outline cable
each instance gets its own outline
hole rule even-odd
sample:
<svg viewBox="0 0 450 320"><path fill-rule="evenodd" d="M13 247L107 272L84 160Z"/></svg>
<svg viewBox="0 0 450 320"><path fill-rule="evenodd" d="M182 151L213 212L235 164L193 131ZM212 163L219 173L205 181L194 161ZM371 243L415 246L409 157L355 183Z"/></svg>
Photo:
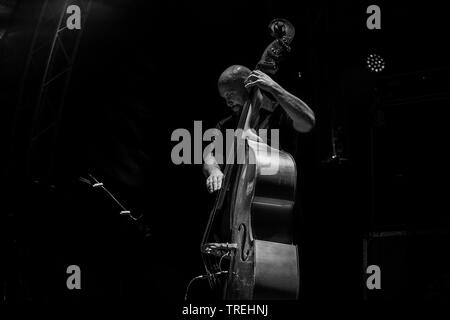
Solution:
<svg viewBox="0 0 450 320"><path fill-rule="evenodd" d="M207 279L213 277L217 275L228 273L228 271L221 271L213 274L209 274L197 276L191 279L188 284L186 289L185 294L184 300L187 301L189 290L192 283L196 280L203 279Z"/></svg>
<svg viewBox="0 0 450 320"><path fill-rule="evenodd" d="M222 268L222 262L223 258L229 255L231 253L229 252L226 253L220 257L219 263L218 267L221 273L223 271Z"/></svg>
<svg viewBox="0 0 450 320"><path fill-rule="evenodd" d="M184 300L187 301L187 300L189 289L192 283L196 280L208 278L208 276L206 275L202 275L200 276L199 276L192 278L188 284L186 289L185 294Z"/></svg>
<svg viewBox="0 0 450 320"><path fill-rule="evenodd" d="M94 188L101 188L122 210L120 211L120 215L124 215L129 217L130 218L135 221L139 220L144 216L141 213L139 217L135 217L131 212L131 211L126 209L104 185L104 184L96 179L91 173L88 174L93 181L94 182L90 185ZM90 181L84 178L79 179L84 182L88 181Z"/></svg>

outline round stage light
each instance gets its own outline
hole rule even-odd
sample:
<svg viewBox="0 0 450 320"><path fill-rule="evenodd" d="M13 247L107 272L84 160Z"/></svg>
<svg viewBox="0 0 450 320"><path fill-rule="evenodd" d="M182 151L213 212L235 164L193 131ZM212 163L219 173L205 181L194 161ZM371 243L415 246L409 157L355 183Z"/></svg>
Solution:
<svg viewBox="0 0 450 320"><path fill-rule="evenodd" d="M367 66L371 72L378 72L376 73L383 71L385 68L385 62L383 58L380 55L373 53L369 55L366 60Z"/></svg>

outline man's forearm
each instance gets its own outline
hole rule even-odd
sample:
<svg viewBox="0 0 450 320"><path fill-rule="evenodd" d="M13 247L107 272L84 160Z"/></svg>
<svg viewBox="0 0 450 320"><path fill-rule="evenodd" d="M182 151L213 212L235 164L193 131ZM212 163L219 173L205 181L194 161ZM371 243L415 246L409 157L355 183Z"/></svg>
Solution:
<svg viewBox="0 0 450 320"><path fill-rule="evenodd" d="M203 172L206 177L207 177L213 173L215 169L216 170L220 170L220 167L218 165L214 164L204 164L203 167Z"/></svg>
<svg viewBox="0 0 450 320"><path fill-rule="evenodd" d="M288 115L293 121L294 127L297 131L304 132L310 131L315 124L315 118L314 113L302 100L288 92L280 86L277 85L272 88L271 92L274 97L280 104L284 109Z"/></svg>
<svg viewBox="0 0 450 320"><path fill-rule="evenodd" d="M211 154L206 157L205 162L203 165L203 172L206 177L210 176L215 170L219 170L220 172L220 167L217 162L215 158Z"/></svg>

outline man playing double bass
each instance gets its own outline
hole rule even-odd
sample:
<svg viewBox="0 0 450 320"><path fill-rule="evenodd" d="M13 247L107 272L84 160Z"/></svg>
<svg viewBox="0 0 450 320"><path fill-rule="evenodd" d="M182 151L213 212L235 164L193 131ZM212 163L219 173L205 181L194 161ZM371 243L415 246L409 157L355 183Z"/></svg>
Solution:
<svg viewBox="0 0 450 320"><path fill-rule="evenodd" d="M260 70L251 71L246 67L238 65L232 65L225 70L220 76L218 80L218 88L220 96L225 99L227 106L231 109L232 115L218 122L217 127L224 135L226 129L235 129L238 123L241 109L249 98L249 90L253 87L258 87L264 94L257 97L260 100L261 106L253 129L279 129L279 138L280 148L292 153L295 148L295 141L294 136L296 132L308 132L314 127L315 121L314 113L302 100L288 92L266 74ZM205 162L203 168L204 173L207 178L206 183L207 189L211 193L221 189L223 180L223 174L220 166L211 152L205 158ZM248 138L258 141L258 137L250 131L246 131Z"/></svg>

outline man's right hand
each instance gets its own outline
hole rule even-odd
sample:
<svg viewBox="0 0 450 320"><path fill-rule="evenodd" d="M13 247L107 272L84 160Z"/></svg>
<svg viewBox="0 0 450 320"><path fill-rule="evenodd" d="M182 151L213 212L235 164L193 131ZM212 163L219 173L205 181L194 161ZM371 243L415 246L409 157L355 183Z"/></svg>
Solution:
<svg viewBox="0 0 450 320"><path fill-rule="evenodd" d="M220 169L214 169L209 176L206 181L207 188L209 193L212 193L216 191L221 189L222 185L223 178L224 176Z"/></svg>

